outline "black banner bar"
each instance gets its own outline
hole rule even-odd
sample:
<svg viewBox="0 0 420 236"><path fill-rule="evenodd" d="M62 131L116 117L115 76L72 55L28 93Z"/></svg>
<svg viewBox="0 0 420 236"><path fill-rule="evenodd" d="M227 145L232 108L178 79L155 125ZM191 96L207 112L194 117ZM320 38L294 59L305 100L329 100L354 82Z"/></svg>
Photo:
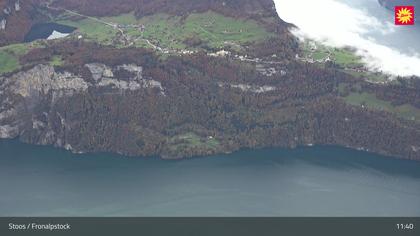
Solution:
<svg viewBox="0 0 420 236"><path fill-rule="evenodd" d="M323 218L270 218L261 217L229 218L159 218L82 218L4 218L0 219L0 236L19 235L48 235L103 236L112 235L123 236L130 235L143 236L219 236L297 236L304 235L312 236L319 235L326 236L330 235L339 236L379 236L420 235L420 218Z"/></svg>

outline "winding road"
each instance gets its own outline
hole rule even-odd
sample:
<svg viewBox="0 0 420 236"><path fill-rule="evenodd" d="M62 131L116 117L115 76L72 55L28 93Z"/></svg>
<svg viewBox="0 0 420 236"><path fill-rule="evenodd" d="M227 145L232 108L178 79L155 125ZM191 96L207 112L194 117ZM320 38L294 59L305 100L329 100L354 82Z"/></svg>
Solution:
<svg viewBox="0 0 420 236"><path fill-rule="evenodd" d="M115 23L105 21L99 18L94 17L86 15L70 10L63 8L50 6L55 1L50 1L45 4L45 6L47 9L55 11L63 11L72 15L73 15L89 19L96 22L103 24L119 31L126 44L131 41L120 25ZM145 38L142 36L135 39L134 41L142 40L145 42L155 50L167 54L172 53L170 54L181 55L185 53L181 52L167 48L163 48L157 45L152 43L150 40ZM229 58L232 58L230 59L250 62L264 64L282 64L281 62L275 61L271 61L263 60L259 58L246 58L239 55L235 55ZM207 33L213 35L211 36L216 37L211 33L199 26L201 30Z"/></svg>

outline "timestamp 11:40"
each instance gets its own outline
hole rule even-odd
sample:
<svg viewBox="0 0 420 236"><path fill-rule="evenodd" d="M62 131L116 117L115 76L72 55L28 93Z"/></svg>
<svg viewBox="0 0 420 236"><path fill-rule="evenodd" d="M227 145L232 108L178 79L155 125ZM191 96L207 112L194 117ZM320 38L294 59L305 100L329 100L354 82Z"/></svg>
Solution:
<svg viewBox="0 0 420 236"><path fill-rule="evenodd" d="M399 230L413 230L415 229L415 225L412 223L398 223L397 225L396 223L396 228Z"/></svg>

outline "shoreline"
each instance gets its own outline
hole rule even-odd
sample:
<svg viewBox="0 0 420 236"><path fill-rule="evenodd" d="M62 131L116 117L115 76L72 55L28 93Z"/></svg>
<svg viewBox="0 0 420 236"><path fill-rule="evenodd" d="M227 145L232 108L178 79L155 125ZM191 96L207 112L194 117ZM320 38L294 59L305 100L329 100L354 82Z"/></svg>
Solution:
<svg viewBox="0 0 420 236"><path fill-rule="evenodd" d="M300 145L293 147L264 147L256 148L244 147L229 151L223 151L205 155L199 155L184 157L166 157L163 155L138 156L132 155L127 155L116 152L76 152L65 148L52 145L42 145L27 143L22 141L17 138L12 139L0 139L0 151L3 144L22 145L41 150L44 149L49 149L53 151L61 152L71 156L83 158L86 156L108 156L112 158L135 159L151 159L165 161L184 161L222 156L238 155L242 153L251 152L262 152L274 150L275 151L298 152L303 150L307 150L332 149L332 150L341 149L345 151L357 153L364 155L371 155L390 160L399 160L419 163L420 159L412 159L390 155L385 153L374 152L364 148L355 148L348 146L334 145L322 144Z"/></svg>

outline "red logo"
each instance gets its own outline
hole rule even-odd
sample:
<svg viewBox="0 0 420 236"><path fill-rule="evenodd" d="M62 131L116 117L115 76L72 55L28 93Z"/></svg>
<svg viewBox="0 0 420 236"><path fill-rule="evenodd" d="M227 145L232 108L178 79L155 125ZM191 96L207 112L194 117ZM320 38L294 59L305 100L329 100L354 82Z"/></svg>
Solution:
<svg viewBox="0 0 420 236"><path fill-rule="evenodd" d="M415 21L415 11L414 6L396 6L395 9L395 25L414 25Z"/></svg>

